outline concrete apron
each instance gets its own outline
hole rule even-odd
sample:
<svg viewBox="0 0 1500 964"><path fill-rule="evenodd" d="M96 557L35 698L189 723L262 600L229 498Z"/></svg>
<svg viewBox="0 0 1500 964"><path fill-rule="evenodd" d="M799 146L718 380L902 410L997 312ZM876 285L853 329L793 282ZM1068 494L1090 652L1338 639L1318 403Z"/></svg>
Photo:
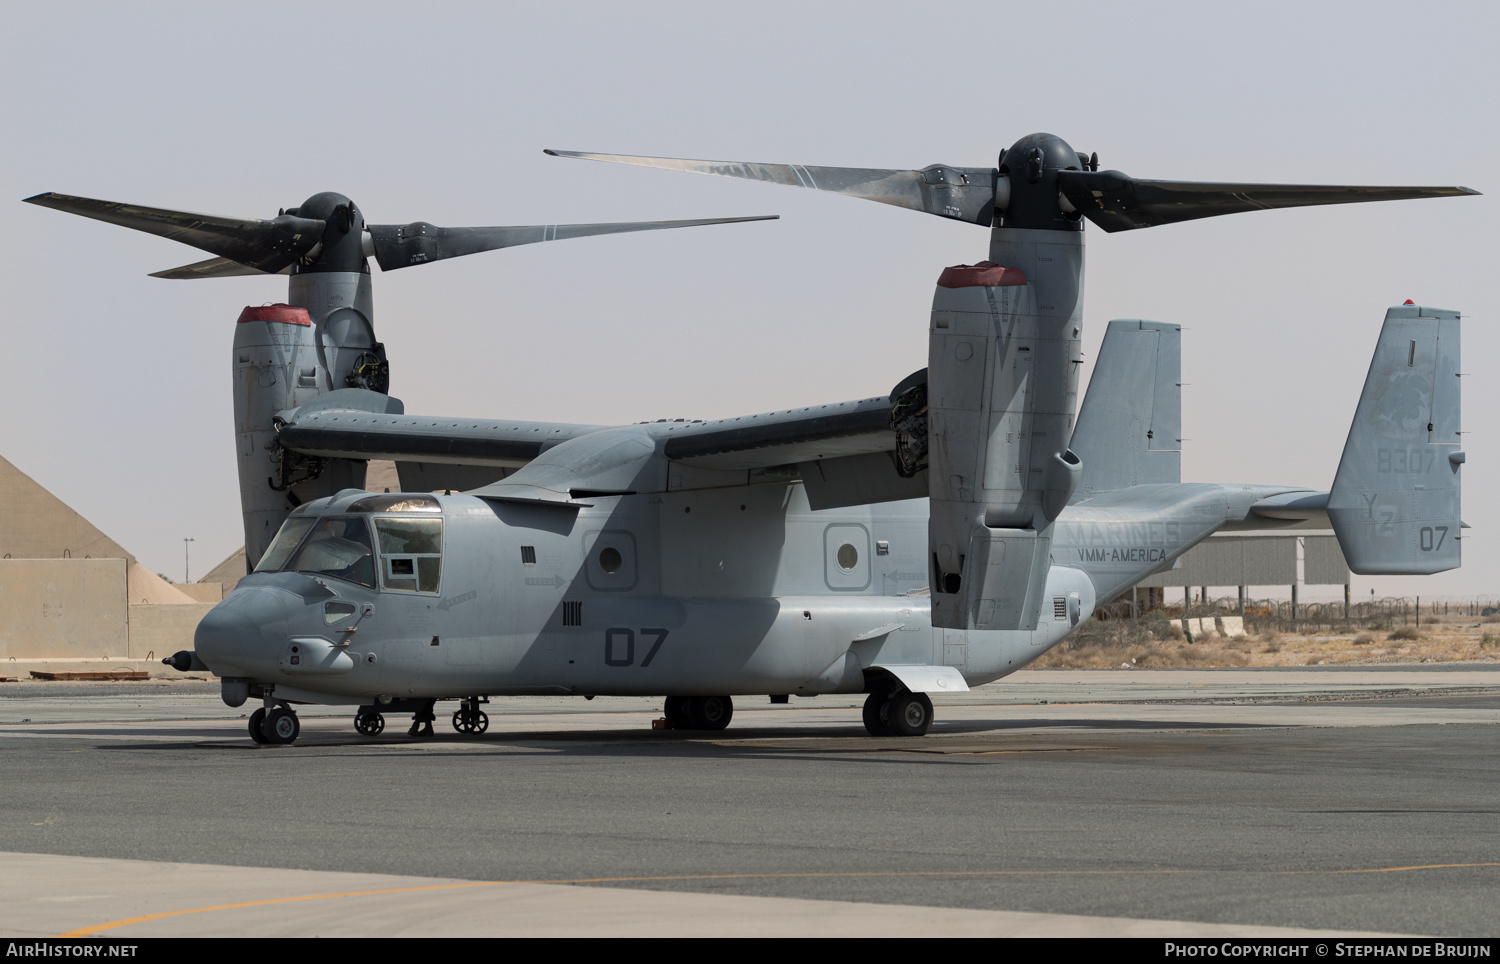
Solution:
<svg viewBox="0 0 1500 964"><path fill-rule="evenodd" d="M0 852L0 935L7 938L80 937L114 945L145 937L761 937L980 936L1205 938L1354 936L1349 932L1141 919L644 890L618 886L577 886L586 882L473 881L389 875L207 865Z"/></svg>

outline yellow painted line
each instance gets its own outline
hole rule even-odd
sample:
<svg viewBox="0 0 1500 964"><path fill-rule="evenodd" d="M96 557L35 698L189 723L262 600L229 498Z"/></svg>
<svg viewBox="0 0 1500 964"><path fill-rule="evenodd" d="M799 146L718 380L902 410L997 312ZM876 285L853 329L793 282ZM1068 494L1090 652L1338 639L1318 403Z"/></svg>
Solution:
<svg viewBox="0 0 1500 964"><path fill-rule="evenodd" d="M1242 872L1184 869L1048 871L1043 870L848 872L756 873L609 877L539 880L483 881L285 897L162 912L123 919L77 929L56 936L60 938L86 937L117 928L178 916L318 900L524 884L574 885L613 883L638 883L754 879L909 877L1088 876L1139 876L1229 873L1259 873L1273 875L1324 875L1401 872L1426 870L1500 867L1499 861L1331 870L1251 871Z"/></svg>
<svg viewBox="0 0 1500 964"><path fill-rule="evenodd" d="M309 895L286 898L278 898L169 911L123 919L73 930L56 936L60 938L74 938L90 936L111 929L177 916L315 900L451 889L493 886L507 882L485 881L455 884Z"/></svg>
<svg viewBox="0 0 1500 964"><path fill-rule="evenodd" d="M1332 871L1288 871L1282 873L1310 873L1343 874L1380 873L1438 869L1471 868L1493 867L1500 866L1500 862L1488 862L1484 863L1468 863L1417 865L1398 867L1336 870Z"/></svg>

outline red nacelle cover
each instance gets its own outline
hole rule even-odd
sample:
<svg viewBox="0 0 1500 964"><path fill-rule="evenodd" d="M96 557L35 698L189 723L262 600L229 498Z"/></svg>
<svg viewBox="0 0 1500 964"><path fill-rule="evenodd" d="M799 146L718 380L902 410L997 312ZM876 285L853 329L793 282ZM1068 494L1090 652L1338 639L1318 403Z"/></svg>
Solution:
<svg viewBox="0 0 1500 964"><path fill-rule="evenodd" d="M276 304L245 307L238 319L238 323L262 321L311 326L310 315L306 309L278 303Z"/></svg>
<svg viewBox="0 0 1500 964"><path fill-rule="evenodd" d="M974 265L951 266L944 269L937 283L941 287L956 288L978 286L1025 286L1027 282L1025 275L1020 269L998 265L987 260Z"/></svg>

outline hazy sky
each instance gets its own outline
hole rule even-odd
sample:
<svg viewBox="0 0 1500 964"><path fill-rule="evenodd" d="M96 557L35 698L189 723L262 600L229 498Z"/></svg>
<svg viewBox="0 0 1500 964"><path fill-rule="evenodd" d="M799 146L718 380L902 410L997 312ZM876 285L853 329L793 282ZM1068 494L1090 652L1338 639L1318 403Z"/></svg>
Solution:
<svg viewBox="0 0 1500 964"><path fill-rule="evenodd" d="M1024 133L1050 131L1133 176L1214 180L1470 185L1487 196L1240 215L1111 236L1090 227L1084 338L1091 359L1111 317L1145 317L1184 324L1185 480L1330 485L1385 307L1407 300L1464 311L1465 519L1470 523L1462 570L1424 579L1355 579L1355 594L1498 592L1495 487L1496 342L1497 20L1495 4L662 4L6 3L0 7L0 157L5 351L0 354L0 452L156 569L181 579L183 537L194 537L194 577L242 544L231 422L230 345L240 306L286 299L284 277L162 282L146 273L207 257L180 244L19 203L45 190L194 211L268 217L324 189L348 193L374 223L532 224L780 213L775 222L534 245L376 276L376 327L392 358L392 391L414 413L612 423L660 417L716 417L882 394L924 362L932 287L942 267L985 257L986 230L848 198L714 178L547 158L542 148L856 166L986 165Z"/></svg>

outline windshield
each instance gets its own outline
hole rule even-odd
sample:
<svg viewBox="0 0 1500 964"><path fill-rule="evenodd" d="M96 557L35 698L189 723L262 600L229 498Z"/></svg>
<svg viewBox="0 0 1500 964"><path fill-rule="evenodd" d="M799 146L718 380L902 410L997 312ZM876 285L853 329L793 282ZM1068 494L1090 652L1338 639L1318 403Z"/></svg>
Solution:
<svg viewBox="0 0 1500 964"><path fill-rule="evenodd" d="M382 588L387 589L435 593L439 591L441 558L442 520L431 518L377 518L375 522L382 559Z"/></svg>
<svg viewBox="0 0 1500 964"><path fill-rule="evenodd" d="M280 569L317 519L309 517L287 519L255 568L255 572L273 572Z"/></svg>
<svg viewBox="0 0 1500 964"><path fill-rule="evenodd" d="M320 520L287 568L302 572L331 576L374 588L374 569L372 548L367 524L362 517L333 517Z"/></svg>

